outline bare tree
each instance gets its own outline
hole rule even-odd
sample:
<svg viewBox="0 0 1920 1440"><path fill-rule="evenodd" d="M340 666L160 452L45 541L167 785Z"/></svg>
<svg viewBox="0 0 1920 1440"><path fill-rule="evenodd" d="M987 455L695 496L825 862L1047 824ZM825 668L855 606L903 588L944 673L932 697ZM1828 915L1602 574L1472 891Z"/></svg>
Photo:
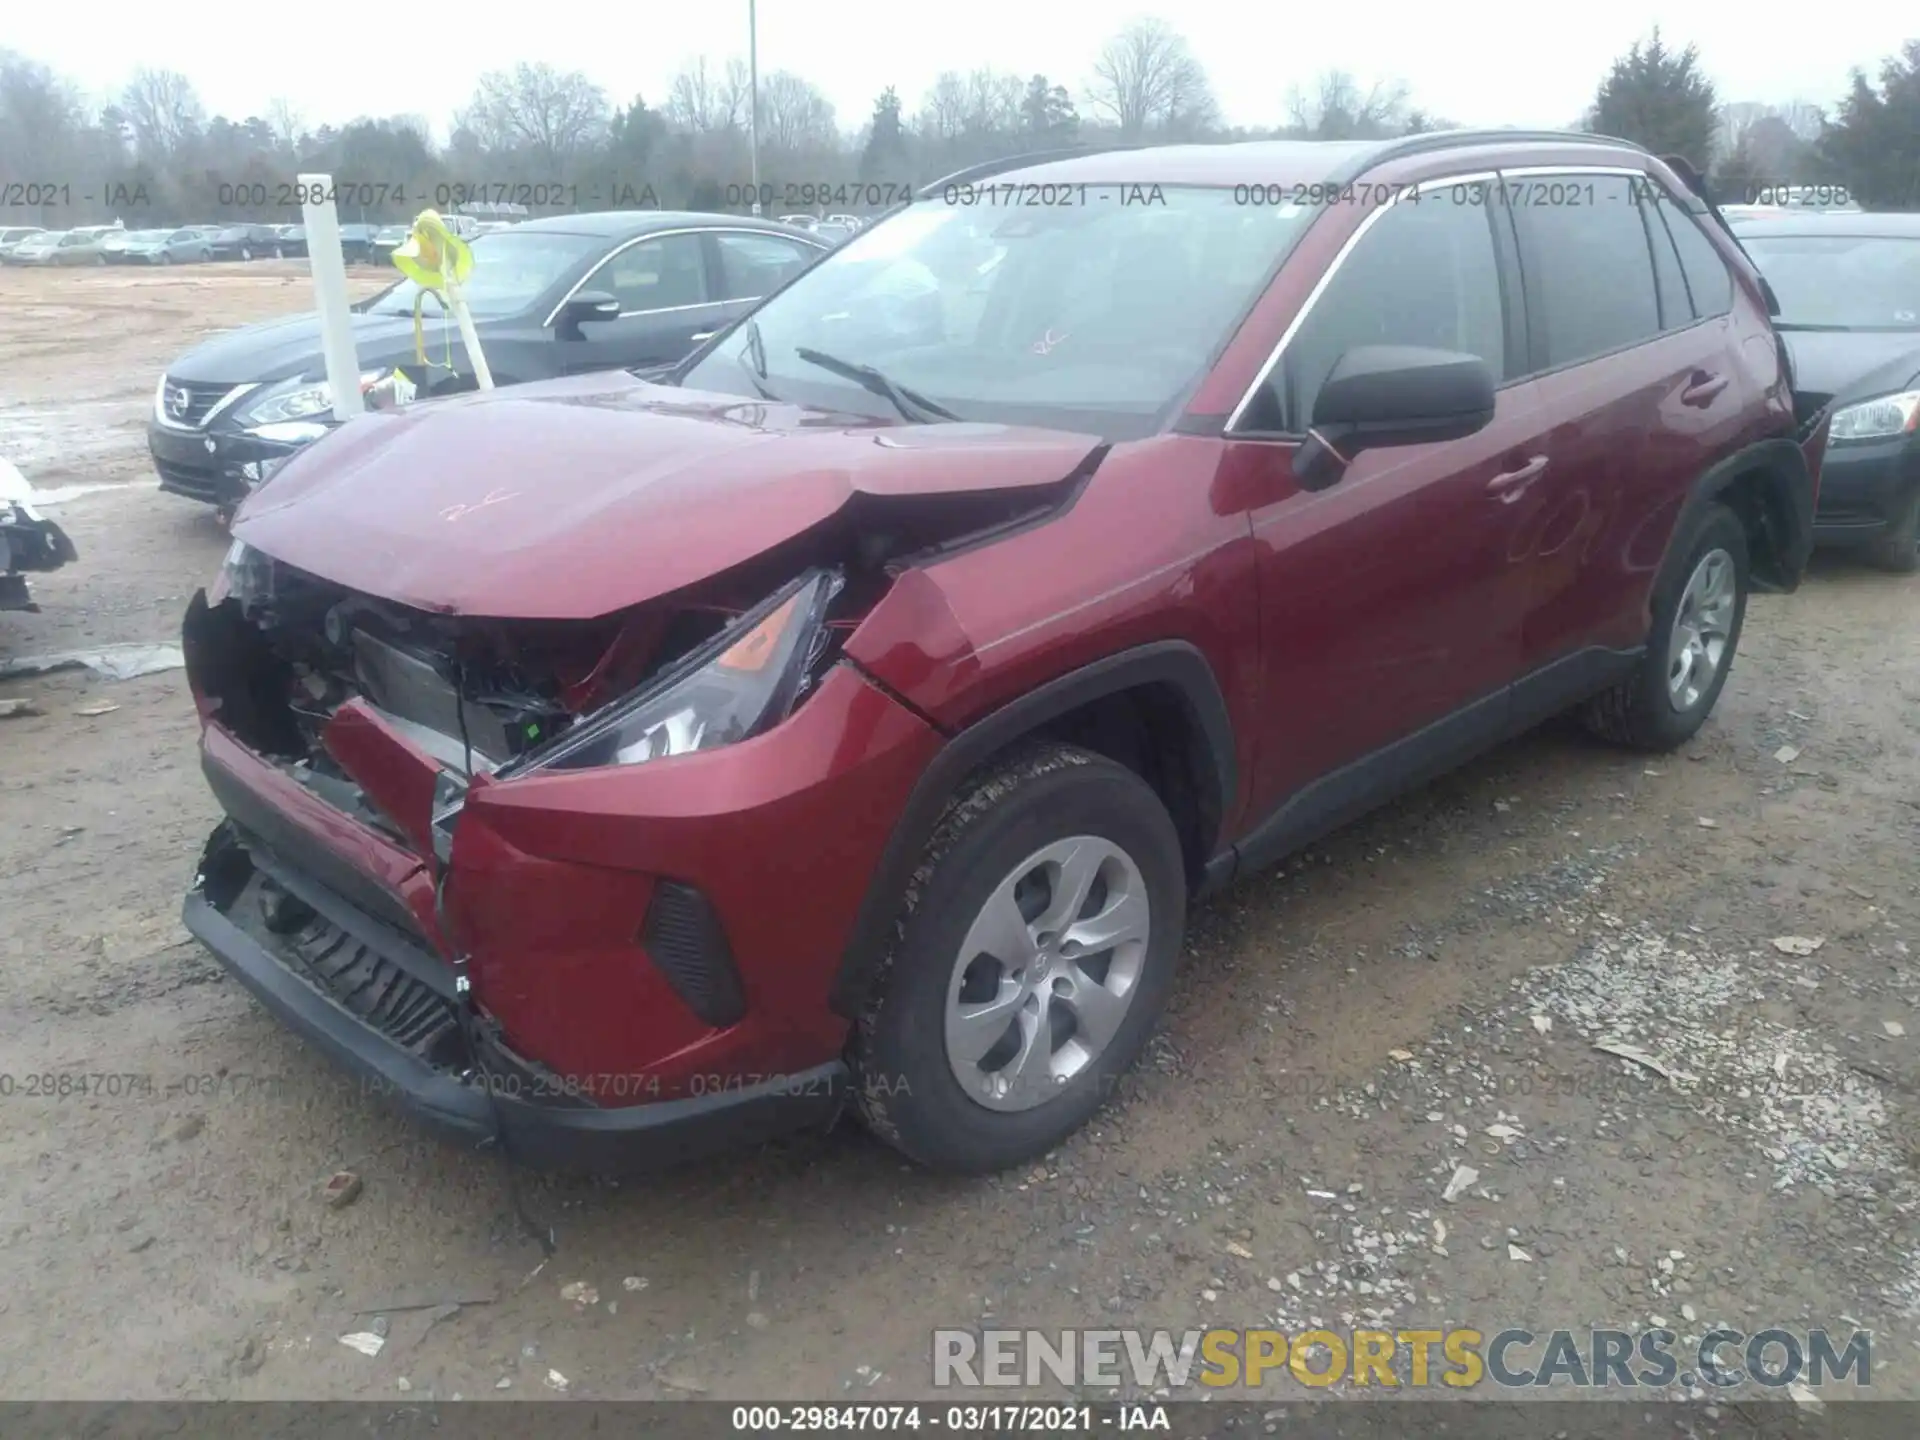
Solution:
<svg viewBox="0 0 1920 1440"><path fill-rule="evenodd" d="M956 139L965 129L969 100L966 81L956 71L946 71L938 75L924 98L916 123L923 137L943 141Z"/></svg>
<svg viewBox="0 0 1920 1440"><path fill-rule="evenodd" d="M998 73L989 67L976 70L966 77L963 88L962 130L983 135L1010 133L1019 127L1025 84L1015 75Z"/></svg>
<svg viewBox="0 0 1920 1440"><path fill-rule="evenodd" d="M73 87L47 67L12 52L0 51L0 153L8 157L9 168L22 177L71 173L83 135L85 118Z"/></svg>
<svg viewBox="0 0 1920 1440"><path fill-rule="evenodd" d="M762 141L769 149L791 153L832 147L838 143L834 107L812 83L791 72L780 71L762 78L760 88L760 133Z"/></svg>
<svg viewBox="0 0 1920 1440"><path fill-rule="evenodd" d="M304 116L285 97L277 97L269 103L265 119L276 144L281 148L290 152L297 150L305 133Z"/></svg>
<svg viewBox="0 0 1920 1440"><path fill-rule="evenodd" d="M523 62L510 71L494 71L482 76L470 105L457 122L475 133L486 146L530 152L546 165L556 166L604 139L610 126L610 109L604 92L578 71L560 72L548 63L530 64Z"/></svg>
<svg viewBox="0 0 1920 1440"><path fill-rule="evenodd" d="M192 82L176 71L144 69L137 71L123 93L121 108L134 129L137 145L144 159L161 160L176 156L201 129L206 116Z"/></svg>
<svg viewBox="0 0 1920 1440"><path fill-rule="evenodd" d="M748 67L738 58L730 59L723 69L713 67L704 55L685 64L671 82L664 112L669 123L676 129L695 135L737 130L746 125L749 113L750 87Z"/></svg>
<svg viewBox="0 0 1920 1440"><path fill-rule="evenodd" d="M1332 68L1319 74L1309 87L1292 86L1287 99L1288 130L1303 138L1334 140L1382 138L1406 130L1409 119L1407 86L1400 82L1376 82L1364 91L1351 73Z"/></svg>
<svg viewBox="0 0 1920 1440"><path fill-rule="evenodd" d="M1117 123L1123 137L1136 138L1151 127L1212 117L1215 109L1209 79L1184 38L1164 20L1150 17L1133 23L1108 42L1099 55L1088 90L1089 103Z"/></svg>

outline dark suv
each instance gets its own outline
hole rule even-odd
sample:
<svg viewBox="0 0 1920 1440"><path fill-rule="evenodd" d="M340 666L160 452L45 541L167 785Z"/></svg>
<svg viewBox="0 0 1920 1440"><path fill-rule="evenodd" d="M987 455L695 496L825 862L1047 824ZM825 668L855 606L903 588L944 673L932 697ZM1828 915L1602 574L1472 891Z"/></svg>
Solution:
<svg viewBox="0 0 1920 1440"><path fill-rule="evenodd" d="M426 1122L530 1162L615 1170L832 1119L850 1102L875 1132L927 1165L981 1171L1036 1156L1086 1122L1142 1048L1175 980L1188 903L1557 712L1576 709L1606 738L1662 751L1699 729L1728 678L1750 589L1795 587L1808 553L1822 426L1802 430L1762 284L1733 240L1654 157L1592 136L1503 132L1349 144L1261 143L1044 157L936 185L803 272L661 379L608 371L366 414L302 452L242 506L228 563L183 627L208 779L224 810L185 903L185 923L270 1009Z"/></svg>
<svg viewBox="0 0 1920 1440"><path fill-rule="evenodd" d="M1815 535L1820 544L1857 550L1873 563L1901 574L1920 570L1920 215L1784 210L1734 224L1742 243L1782 301L1777 323L1792 356L1803 409L1831 408L1831 445L1823 463Z"/></svg>

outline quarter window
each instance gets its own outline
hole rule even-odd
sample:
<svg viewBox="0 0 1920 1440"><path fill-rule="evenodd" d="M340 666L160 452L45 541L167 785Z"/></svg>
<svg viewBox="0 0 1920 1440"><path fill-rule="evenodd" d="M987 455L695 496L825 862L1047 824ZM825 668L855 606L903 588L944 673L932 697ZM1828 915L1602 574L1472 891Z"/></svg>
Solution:
<svg viewBox="0 0 1920 1440"><path fill-rule="evenodd" d="M1662 328L1652 259L1632 177L1589 173L1511 178L1505 185L1520 234L1529 297L1543 369L1553 369L1591 359L1657 336Z"/></svg>
<svg viewBox="0 0 1920 1440"><path fill-rule="evenodd" d="M1465 352L1484 359L1498 379L1508 376L1502 297L1488 205L1455 203L1445 186L1420 198L1403 198L1378 218L1347 256L1286 348L1272 381L1257 398L1246 423L1250 429L1302 433L1311 422L1313 403L1328 374L1348 349L1376 345L1414 346Z"/></svg>
<svg viewBox="0 0 1920 1440"><path fill-rule="evenodd" d="M1657 205L1677 248L1697 315L1702 319L1724 315L1732 308L1733 282L1725 263L1714 245L1689 213L1662 197Z"/></svg>

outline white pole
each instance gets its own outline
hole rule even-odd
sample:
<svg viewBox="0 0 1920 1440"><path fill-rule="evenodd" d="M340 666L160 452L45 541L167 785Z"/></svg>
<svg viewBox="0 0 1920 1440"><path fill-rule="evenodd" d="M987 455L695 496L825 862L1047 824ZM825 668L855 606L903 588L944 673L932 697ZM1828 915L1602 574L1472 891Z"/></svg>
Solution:
<svg viewBox="0 0 1920 1440"><path fill-rule="evenodd" d="M758 131L759 105L757 75L757 0L749 0L750 98L750 177L752 188L752 216L759 217L762 213L758 160Z"/></svg>
<svg viewBox="0 0 1920 1440"><path fill-rule="evenodd" d="M460 291L459 284L448 277L445 288L447 302L456 320L466 352L474 369L477 386L481 391L495 388L489 367L476 332L469 308Z"/></svg>
<svg viewBox="0 0 1920 1440"><path fill-rule="evenodd" d="M326 369L335 420L344 421L364 412L365 406L359 383L360 370L353 341L343 252L330 175L305 174L298 176L313 288L320 320Z"/></svg>

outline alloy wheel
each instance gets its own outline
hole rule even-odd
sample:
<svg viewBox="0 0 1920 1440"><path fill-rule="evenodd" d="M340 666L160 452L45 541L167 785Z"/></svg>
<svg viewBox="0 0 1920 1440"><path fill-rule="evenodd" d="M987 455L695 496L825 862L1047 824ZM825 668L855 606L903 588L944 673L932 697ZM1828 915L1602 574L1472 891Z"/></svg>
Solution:
<svg viewBox="0 0 1920 1440"><path fill-rule="evenodd" d="M1689 577L1677 608L1668 650L1668 693L1675 711L1691 711L1712 687L1724 662L1737 602L1737 574L1734 559L1726 550L1715 548L1703 555Z"/></svg>
<svg viewBox="0 0 1920 1440"><path fill-rule="evenodd" d="M1033 853L1000 881L974 920L957 955L950 980L944 1028L948 1063L963 1092L985 1108L1006 1112L1030 1110L1053 1098L1098 1059L1121 1027L1137 993L1151 931L1151 907L1142 869L1122 848L1099 836L1079 835L1061 839Z"/></svg>

